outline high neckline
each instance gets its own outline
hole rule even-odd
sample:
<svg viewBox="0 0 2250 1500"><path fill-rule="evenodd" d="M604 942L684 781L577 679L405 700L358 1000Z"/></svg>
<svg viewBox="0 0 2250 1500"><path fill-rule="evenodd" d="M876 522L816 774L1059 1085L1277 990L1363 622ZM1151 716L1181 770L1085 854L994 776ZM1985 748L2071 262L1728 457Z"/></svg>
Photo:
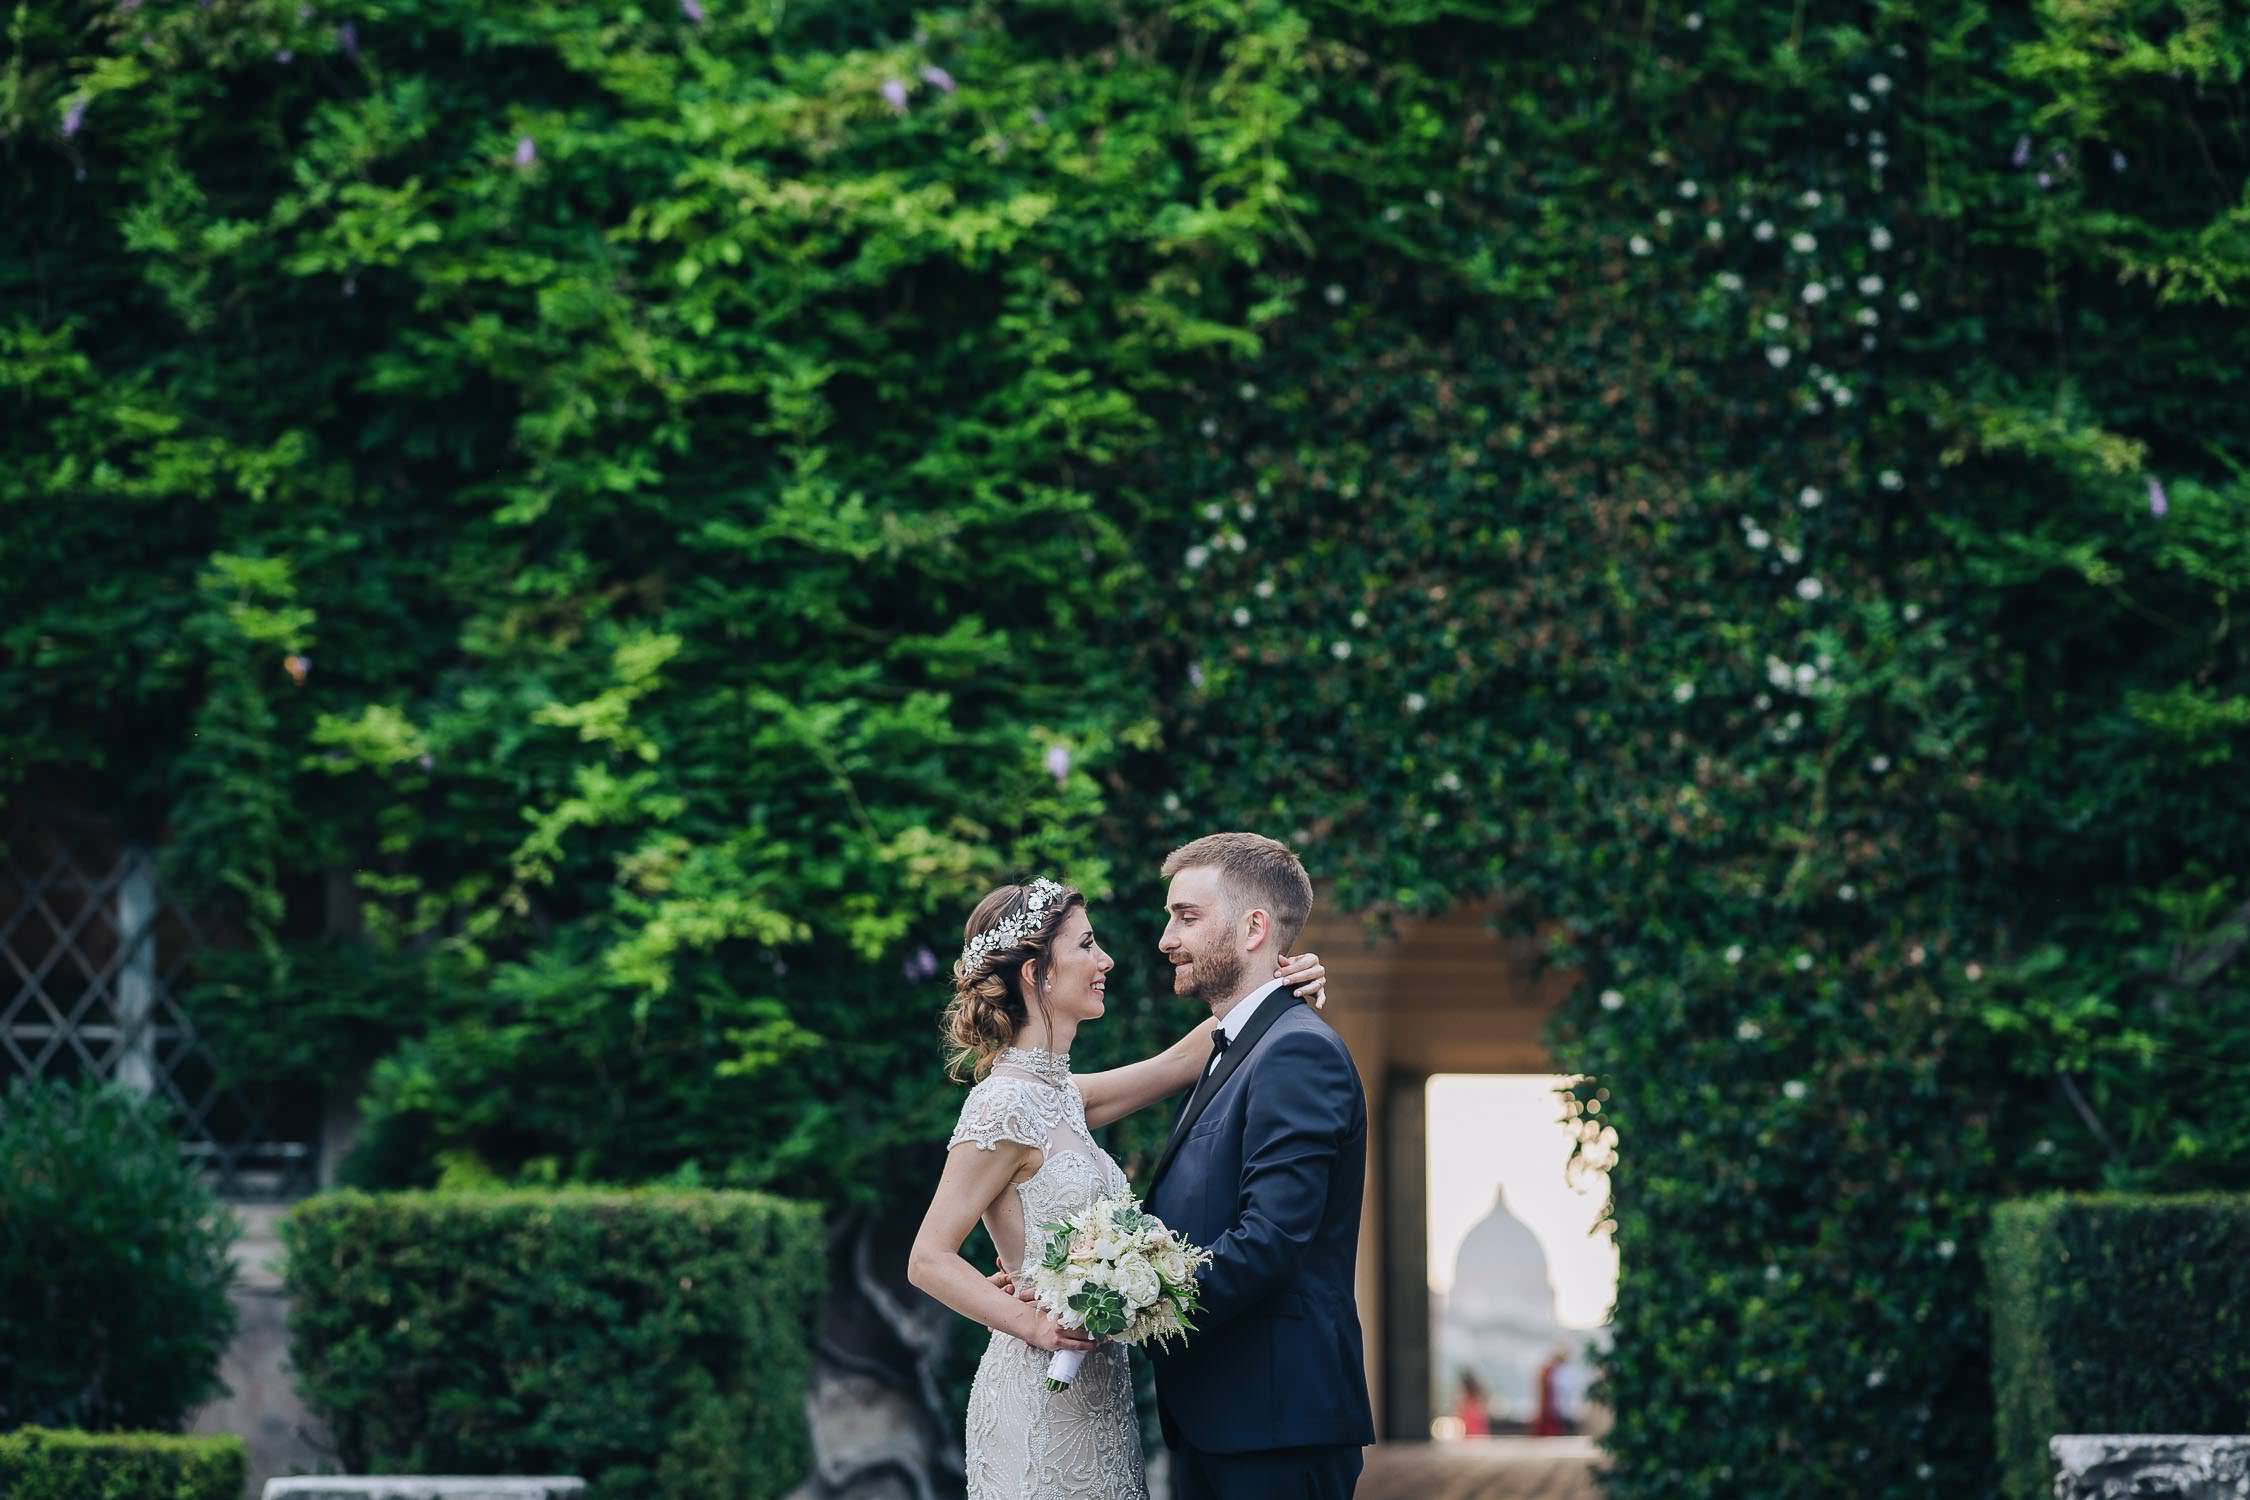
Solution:
<svg viewBox="0 0 2250 1500"><path fill-rule="evenodd" d="M998 1059L998 1064L1017 1068L1029 1073L1041 1081L1057 1088L1065 1087L1069 1079L1069 1057L1067 1053L1059 1054L1040 1048L1009 1047Z"/></svg>

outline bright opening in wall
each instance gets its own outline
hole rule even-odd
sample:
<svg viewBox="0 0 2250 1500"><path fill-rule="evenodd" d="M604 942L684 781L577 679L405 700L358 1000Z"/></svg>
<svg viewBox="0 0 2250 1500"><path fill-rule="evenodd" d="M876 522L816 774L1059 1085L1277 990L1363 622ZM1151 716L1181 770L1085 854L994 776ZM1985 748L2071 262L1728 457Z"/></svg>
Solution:
<svg viewBox="0 0 2250 1500"><path fill-rule="evenodd" d="M1431 1291L1432 1435L1441 1439L1501 1434L1557 1435L1600 1430L1607 1418L1586 1396L1607 1335L1619 1272L1615 1244L1603 1228L1607 1172L1569 1167L1575 1133L1556 1094L1567 1080L1545 1075L1437 1075L1427 1089L1428 1279Z"/></svg>

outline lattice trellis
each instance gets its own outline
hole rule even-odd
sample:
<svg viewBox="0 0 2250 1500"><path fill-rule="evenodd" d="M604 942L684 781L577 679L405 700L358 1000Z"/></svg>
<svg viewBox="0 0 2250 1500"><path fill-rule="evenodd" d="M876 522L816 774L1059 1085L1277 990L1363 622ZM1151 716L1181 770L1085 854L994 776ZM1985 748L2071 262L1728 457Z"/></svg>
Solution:
<svg viewBox="0 0 2250 1500"><path fill-rule="evenodd" d="M176 997L176 987L207 940L189 915L164 899L149 851L131 845L105 856L55 836L12 839L0 875L0 1077L105 1078L143 1095L160 1095L170 1104L185 1153L203 1163L221 1194L240 1199L292 1197L316 1186L318 1113L303 1100L221 1085L214 1057Z"/></svg>

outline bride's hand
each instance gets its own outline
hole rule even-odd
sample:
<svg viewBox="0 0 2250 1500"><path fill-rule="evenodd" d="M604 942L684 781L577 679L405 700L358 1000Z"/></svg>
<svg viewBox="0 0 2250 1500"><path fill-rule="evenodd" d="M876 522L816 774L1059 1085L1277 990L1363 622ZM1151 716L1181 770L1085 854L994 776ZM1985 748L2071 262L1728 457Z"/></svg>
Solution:
<svg viewBox="0 0 2250 1500"><path fill-rule="evenodd" d="M1059 1324L1050 1314L1038 1310L1035 1315L1036 1319L1023 1341L1047 1352L1057 1352L1066 1350L1091 1351L1097 1347L1097 1342Z"/></svg>
<svg viewBox="0 0 2250 1500"><path fill-rule="evenodd" d="M1287 980L1298 995L1317 1009L1323 1008L1325 1001L1325 970L1316 953L1309 952L1303 954L1284 958L1276 970L1276 977Z"/></svg>

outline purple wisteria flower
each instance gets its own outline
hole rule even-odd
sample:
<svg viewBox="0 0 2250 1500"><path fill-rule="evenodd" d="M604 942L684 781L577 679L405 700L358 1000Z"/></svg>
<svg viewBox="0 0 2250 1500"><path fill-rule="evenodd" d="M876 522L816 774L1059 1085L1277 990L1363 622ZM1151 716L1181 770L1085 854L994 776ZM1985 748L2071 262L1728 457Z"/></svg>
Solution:
<svg viewBox="0 0 2250 1500"><path fill-rule="evenodd" d="M700 0L680 0L680 8L683 15L687 20L696 25L702 25L706 19L706 14Z"/></svg>
<svg viewBox="0 0 2250 1500"><path fill-rule="evenodd" d="M1072 767L1072 753L1066 745L1056 744L1045 751L1044 762L1045 769L1060 785L1066 781Z"/></svg>
<svg viewBox="0 0 2250 1500"><path fill-rule="evenodd" d="M2037 184L2043 191L2052 187L2052 179L2049 173L2042 171L2037 176Z"/></svg>
<svg viewBox="0 0 2250 1500"><path fill-rule="evenodd" d="M2151 516L2160 519L2168 514L2168 496L2162 483L2155 476L2150 476L2147 481L2148 505Z"/></svg>
<svg viewBox="0 0 2250 1500"><path fill-rule="evenodd" d="M82 128L89 104L83 97L73 100L66 110L62 125L62 134L65 139L74 138Z"/></svg>
<svg viewBox="0 0 2250 1500"><path fill-rule="evenodd" d="M923 80L941 93L949 95L956 91L956 82L944 68L929 63L920 69L920 75Z"/></svg>
<svg viewBox="0 0 2250 1500"><path fill-rule="evenodd" d="M347 20L337 28L337 42L340 51L348 58L356 61L360 54L360 43L356 23Z"/></svg>
<svg viewBox="0 0 2250 1500"><path fill-rule="evenodd" d="M908 97L906 85L898 78L888 78L882 84L880 90L881 96L894 113L902 114L906 112L908 105Z"/></svg>
<svg viewBox="0 0 2250 1500"><path fill-rule="evenodd" d="M2011 156L2011 165L2019 169L2027 165L2030 157L2031 145L2030 138L2026 135L2018 137Z"/></svg>
<svg viewBox="0 0 2250 1500"><path fill-rule="evenodd" d="M528 169L536 162L537 156L536 144L532 137L527 134L519 137L514 149L513 158L514 164L520 169Z"/></svg>

